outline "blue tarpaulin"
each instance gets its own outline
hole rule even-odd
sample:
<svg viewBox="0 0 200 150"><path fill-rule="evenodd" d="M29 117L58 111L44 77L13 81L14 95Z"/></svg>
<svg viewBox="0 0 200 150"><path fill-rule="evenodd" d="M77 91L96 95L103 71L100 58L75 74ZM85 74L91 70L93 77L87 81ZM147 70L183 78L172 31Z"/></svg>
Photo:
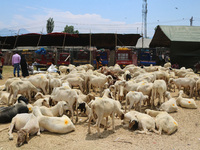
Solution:
<svg viewBox="0 0 200 150"><path fill-rule="evenodd" d="M46 50L43 48L39 49L34 52L38 54L45 55L46 54Z"/></svg>

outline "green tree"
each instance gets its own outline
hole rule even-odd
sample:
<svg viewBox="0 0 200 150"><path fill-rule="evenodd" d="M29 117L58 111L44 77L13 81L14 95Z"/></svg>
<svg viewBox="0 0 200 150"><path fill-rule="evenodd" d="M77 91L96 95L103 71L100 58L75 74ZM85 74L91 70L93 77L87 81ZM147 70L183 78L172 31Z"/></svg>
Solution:
<svg viewBox="0 0 200 150"><path fill-rule="evenodd" d="M73 34L79 34L79 31L78 30L74 30L74 26L70 26L66 25L63 32Z"/></svg>
<svg viewBox="0 0 200 150"><path fill-rule="evenodd" d="M52 33L54 28L54 23L53 18L50 17L47 21L46 30L47 28L47 33Z"/></svg>

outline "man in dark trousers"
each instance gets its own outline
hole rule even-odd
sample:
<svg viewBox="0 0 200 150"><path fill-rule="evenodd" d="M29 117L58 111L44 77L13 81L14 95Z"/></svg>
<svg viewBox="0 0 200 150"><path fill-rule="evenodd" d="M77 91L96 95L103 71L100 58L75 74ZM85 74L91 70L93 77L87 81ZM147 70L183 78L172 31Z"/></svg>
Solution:
<svg viewBox="0 0 200 150"><path fill-rule="evenodd" d="M101 62L102 60L99 53L98 53L96 57L96 61L97 69L99 69L99 65L103 62Z"/></svg>

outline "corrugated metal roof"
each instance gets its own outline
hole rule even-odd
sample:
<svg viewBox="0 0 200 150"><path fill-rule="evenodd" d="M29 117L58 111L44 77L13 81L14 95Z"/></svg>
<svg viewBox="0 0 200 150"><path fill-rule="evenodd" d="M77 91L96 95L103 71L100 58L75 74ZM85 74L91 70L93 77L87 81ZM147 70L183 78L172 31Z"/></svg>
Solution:
<svg viewBox="0 0 200 150"><path fill-rule="evenodd" d="M139 39L138 40L136 46L136 48L149 48L149 45L152 39L143 38L143 47L142 44L142 38L141 38Z"/></svg>
<svg viewBox="0 0 200 150"><path fill-rule="evenodd" d="M200 26L160 26L161 29L168 38L172 41L177 41L194 42L200 42Z"/></svg>

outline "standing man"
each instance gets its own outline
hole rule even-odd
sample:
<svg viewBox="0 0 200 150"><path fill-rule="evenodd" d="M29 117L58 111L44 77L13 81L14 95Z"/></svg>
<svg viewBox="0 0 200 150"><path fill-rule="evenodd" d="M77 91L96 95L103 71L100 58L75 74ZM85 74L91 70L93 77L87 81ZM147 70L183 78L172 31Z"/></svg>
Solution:
<svg viewBox="0 0 200 150"><path fill-rule="evenodd" d="M3 54L1 52L0 54L0 79L4 78L3 77L2 75L4 62Z"/></svg>
<svg viewBox="0 0 200 150"><path fill-rule="evenodd" d="M99 53L97 53L96 59L96 63L97 67L96 65L97 69L99 69L99 65L103 62L101 62L102 60Z"/></svg>
<svg viewBox="0 0 200 150"><path fill-rule="evenodd" d="M17 68L17 75L19 78L19 67L21 59L21 56L17 53L19 52L15 52L15 53L12 57L12 64L14 67L14 72L13 70L14 77L16 77L15 73Z"/></svg>

